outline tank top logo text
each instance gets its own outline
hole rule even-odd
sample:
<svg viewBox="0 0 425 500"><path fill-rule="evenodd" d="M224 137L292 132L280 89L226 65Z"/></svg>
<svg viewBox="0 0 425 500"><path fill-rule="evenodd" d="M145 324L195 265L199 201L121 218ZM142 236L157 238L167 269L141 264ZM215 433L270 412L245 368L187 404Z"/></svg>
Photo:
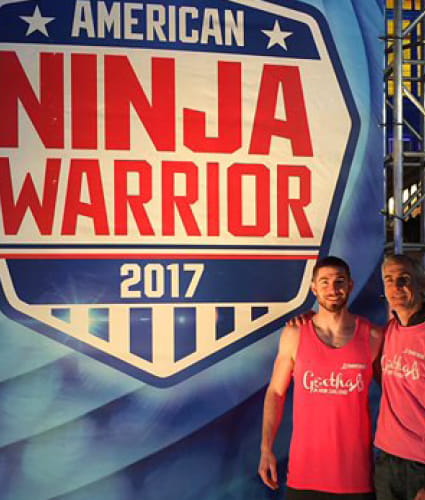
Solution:
<svg viewBox="0 0 425 500"><path fill-rule="evenodd" d="M413 380L418 380L420 377L419 363L415 360L410 363L406 360L400 355L396 355L392 358L387 358L389 357L383 354L381 361L382 368L383 372L389 375L393 375L399 378L410 378Z"/></svg>
<svg viewBox="0 0 425 500"><path fill-rule="evenodd" d="M343 373L339 373L331 372L328 378L315 375L313 371L308 370L304 373L303 380L303 385L305 389L312 393L334 394L345 395L354 391L362 392L364 389L364 381L361 373L357 374L354 378L345 378Z"/></svg>

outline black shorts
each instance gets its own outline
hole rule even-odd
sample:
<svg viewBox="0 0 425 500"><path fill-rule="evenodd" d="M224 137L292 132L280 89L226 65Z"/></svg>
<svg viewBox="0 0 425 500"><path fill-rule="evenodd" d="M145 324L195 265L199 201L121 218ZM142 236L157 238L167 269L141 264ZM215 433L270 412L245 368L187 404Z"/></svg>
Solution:
<svg viewBox="0 0 425 500"><path fill-rule="evenodd" d="M375 466L375 487L378 500L409 500L414 499L419 489L425 488L425 463L421 463L397 457L380 450Z"/></svg>
<svg viewBox="0 0 425 500"><path fill-rule="evenodd" d="M311 490L301 490L287 487L287 491L286 495L285 500L375 500L375 494L371 492L369 493L331 493L319 491Z"/></svg>

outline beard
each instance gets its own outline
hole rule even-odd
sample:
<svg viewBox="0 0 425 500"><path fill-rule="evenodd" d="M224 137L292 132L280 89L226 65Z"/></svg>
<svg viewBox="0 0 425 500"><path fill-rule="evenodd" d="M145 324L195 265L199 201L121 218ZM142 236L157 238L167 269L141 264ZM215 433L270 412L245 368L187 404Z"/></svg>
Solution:
<svg viewBox="0 0 425 500"><path fill-rule="evenodd" d="M339 312L345 308L347 304L348 300L348 297L343 297L340 301L336 302L332 301L329 301L324 298L317 298L318 302L321 307L329 312Z"/></svg>

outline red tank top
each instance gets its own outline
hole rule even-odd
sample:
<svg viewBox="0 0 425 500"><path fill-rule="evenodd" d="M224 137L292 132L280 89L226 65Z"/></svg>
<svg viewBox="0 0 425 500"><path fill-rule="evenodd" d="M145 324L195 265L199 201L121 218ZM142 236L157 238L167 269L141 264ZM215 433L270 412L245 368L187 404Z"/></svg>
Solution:
<svg viewBox="0 0 425 500"><path fill-rule="evenodd" d="M370 322L357 316L355 333L351 341L341 348L329 347L318 338L311 321L302 327L294 372L293 427L288 469L288 485L293 488L323 491L334 493L364 493L373 491L372 472L372 439L371 418L369 408L369 388L372 377L372 363L370 343Z"/></svg>
<svg viewBox="0 0 425 500"><path fill-rule="evenodd" d="M414 326L406 327L399 324L394 318L388 325L385 336L384 352L382 358L382 396L375 440L376 446L391 454L410 460L425 463L425 327L423 323Z"/></svg>

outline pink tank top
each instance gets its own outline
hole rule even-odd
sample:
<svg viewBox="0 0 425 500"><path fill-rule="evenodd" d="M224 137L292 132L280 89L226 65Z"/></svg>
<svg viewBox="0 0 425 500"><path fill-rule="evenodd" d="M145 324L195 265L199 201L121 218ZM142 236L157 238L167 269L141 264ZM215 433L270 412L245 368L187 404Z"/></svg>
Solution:
<svg viewBox="0 0 425 500"><path fill-rule="evenodd" d="M369 388L372 377L372 364L370 342L370 322L357 316L355 334L351 341L341 348L333 348L323 343L317 335L311 321L301 328L300 340L294 372L293 429L289 459L287 483L291 488L324 491L334 493L364 493L373 491L372 472L372 439L371 418L369 408Z"/></svg>
<svg viewBox="0 0 425 500"><path fill-rule="evenodd" d="M389 324L386 331L383 357L381 362L382 366L382 397L375 441L376 446L391 454L410 460L425 463L425 328L424 324L407 327L402 327L395 318Z"/></svg>

